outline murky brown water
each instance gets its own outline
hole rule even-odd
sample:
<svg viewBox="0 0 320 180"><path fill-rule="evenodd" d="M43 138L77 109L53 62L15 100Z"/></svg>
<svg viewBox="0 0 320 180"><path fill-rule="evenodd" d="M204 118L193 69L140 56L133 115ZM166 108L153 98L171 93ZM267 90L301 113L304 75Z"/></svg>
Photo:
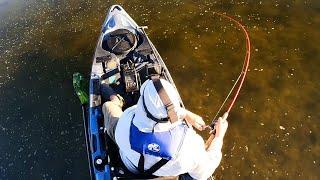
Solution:
<svg viewBox="0 0 320 180"><path fill-rule="evenodd" d="M71 79L73 72L79 71L88 75L95 45L105 13L111 4L121 4L132 17L141 25L148 25L150 37L164 59L179 89L186 106L210 121L219 107L240 70L245 52L245 43L243 35L233 23L212 14L214 12L226 12L240 20L246 25L251 37L252 49L252 61L247 79L229 119L229 128L223 149L224 158L214 175L218 179L319 179L320 157L319 128L320 110L320 69L320 30L320 2L316 0L310 1L201 1L116 1L57 1L25 2L0 0L0 149L0 179L87 179L88 175L80 107L77 99L73 94Z"/></svg>

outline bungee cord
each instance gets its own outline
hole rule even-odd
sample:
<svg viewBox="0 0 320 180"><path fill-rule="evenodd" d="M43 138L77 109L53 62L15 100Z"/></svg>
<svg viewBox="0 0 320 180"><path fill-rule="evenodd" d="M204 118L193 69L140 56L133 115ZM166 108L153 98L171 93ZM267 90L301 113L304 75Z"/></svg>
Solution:
<svg viewBox="0 0 320 180"><path fill-rule="evenodd" d="M242 30L245 36L246 40L246 53L242 68L242 69L237 79L226 97L224 101L217 112L212 121L210 125L212 131L213 130L216 122L218 120L216 119L222 109L232 93L236 86L238 85L238 87L235 94L234 95L230 104L228 107L226 112L229 113L234 105L235 102L243 85L248 69L250 61L251 49L251 45L249 35L247 31L244 26L240 22L229 16L225 14L214 12L214 16L216 14L222 17L230 20L238 25ZM240 84L239 82L240 79Z"/></svg>

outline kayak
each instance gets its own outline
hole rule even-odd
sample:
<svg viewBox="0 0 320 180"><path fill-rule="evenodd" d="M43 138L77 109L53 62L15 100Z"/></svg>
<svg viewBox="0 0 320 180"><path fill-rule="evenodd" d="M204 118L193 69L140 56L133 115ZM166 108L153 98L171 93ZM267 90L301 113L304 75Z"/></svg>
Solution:
<svg viewBox="0 0 320 180"><path fill-rule="evenodd" d="M89 88L85 88L87 84L83 77L80 73L73 74L73 83L74 89L82 105L83 118L90 175L91 179L101 180L118 179L169 179L190 180L194 179L186 173L175 177L158 177L152 176L148 177L134 174L127 170L121 160L118 147L104 131L104 119L102 111L102 105L107 101L105 90L102 94L103 87L107 87L121 96L124 102L123 111L137 103L140 96L139 90L143 82L154 77L166 79L176 88L172 78L163 60L145 32L146 27L138 25L125 11L120 5L115 5L110 8L103 24L93 58L92 66L89 83ZM232 17L219 13L214 13L219 16L227 19L237 24L244 33L246 40L246 54L241 72L212 121L210 125L210 130L214 132L215 126L216 118L221 110L236 87L238 87L226 112L229 113L235 102L242 86L248 70L250 59L250 41L248 33L244 26ZM185 106L179 96L181 107Z"/></svg>
<svg viewBox="0 0 320 180"><path fill-rule="evenodd" d="M105 84L112 88L115 92L123 97L124 101L124 105L123 110L131 106L136 104L140 95L139 90L144 81L150 79L154 76L158 76L167 80L175 87L173 80L164 62L153 44L148 37L145 31L146 27L138 26L136 22L130 17L122 7L118 5L114 5L109 10L102 27L93 58L89 84L89 98L87 107L83 107L84 117L84 122L90 172L91 178L99 180L118 179L140 179L142 178L127 171L122 163L119 155L117 146L108 136L104 131L103 115L102 110L102 105L107 100L102 97L101 86ZM181 107L183 103L180 97ZM147 177L150 179L156 177Z"/></svg>

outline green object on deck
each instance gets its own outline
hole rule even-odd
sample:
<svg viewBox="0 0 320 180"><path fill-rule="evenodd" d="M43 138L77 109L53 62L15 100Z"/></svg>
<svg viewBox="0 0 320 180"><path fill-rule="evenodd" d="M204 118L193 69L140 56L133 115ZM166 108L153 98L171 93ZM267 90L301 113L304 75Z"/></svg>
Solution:
<svg viewBox="0 0 320 180"><path fill-rule="evenodd" d="M88 99L89 100L87 92L88 88L86 88L86 85L85 85L83 76L79 73L74 73L73 76L73 85L75 92L80 100L80 101L82 105L88 103Z"/></svg>

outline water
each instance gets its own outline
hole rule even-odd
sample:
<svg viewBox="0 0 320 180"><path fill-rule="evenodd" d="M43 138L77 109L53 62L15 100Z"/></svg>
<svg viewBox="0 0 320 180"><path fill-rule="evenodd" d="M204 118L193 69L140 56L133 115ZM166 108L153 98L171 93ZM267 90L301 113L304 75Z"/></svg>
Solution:
<svg viewBox="0 0 320 180"><path fill-rule="evenodd" d="M16 1L0 0L0 149L0 179L88 179L88 174L84 135L82 126L80 105L73 93L71 77L77 71L88 74L97 38L107 10L112 4L121 4L132 17L141 25L148 25L148 34L165 61L173 77L187 107L205 118L209 122L216 112L240 71L245 52L245 38L236 25L213 14L213 12L226 12L240 20L245 24L250 34L252 46L252 61L245 84L229 118L229 128L224 142L222 162L214 174L216 179L319 179L320 147L319 139L320 99L320 70L320 46L318 42L320 38L320 5L319 1L218 1L122 1L115 2L87 1L36 1L32 0L24 2Z"/></svg>

